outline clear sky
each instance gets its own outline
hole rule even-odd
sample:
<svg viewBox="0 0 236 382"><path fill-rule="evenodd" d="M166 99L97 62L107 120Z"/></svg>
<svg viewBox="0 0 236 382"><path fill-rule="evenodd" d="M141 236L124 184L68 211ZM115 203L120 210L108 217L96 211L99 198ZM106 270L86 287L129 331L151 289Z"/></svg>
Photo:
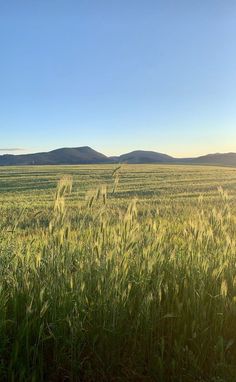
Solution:
<svg viewBox="0 0 236 382"><path fill-rule="evenodd" d="M26 152L30 152L68 146L74 147L87 145L107 154L117 154L136 149L149 149L179 156L197 155L212 152L236 151L236 0L20 0L1 0L0 6L0 149L2 153L19 148Z"/></svg>

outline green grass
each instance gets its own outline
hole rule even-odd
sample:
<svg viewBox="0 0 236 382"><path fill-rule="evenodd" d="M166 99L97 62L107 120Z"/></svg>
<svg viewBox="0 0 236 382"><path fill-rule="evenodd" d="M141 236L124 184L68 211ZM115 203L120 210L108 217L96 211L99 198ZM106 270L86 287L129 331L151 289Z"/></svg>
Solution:
<svg viewBox="0 0 236 382"><path fill-rule="evenodd" d="M234 382L236 378L236 168L184 166L125 165L116 172L113 165L97 166L21 167L0 168L0 381L135 381L172 381L181 382L219 381Z"/></svg>

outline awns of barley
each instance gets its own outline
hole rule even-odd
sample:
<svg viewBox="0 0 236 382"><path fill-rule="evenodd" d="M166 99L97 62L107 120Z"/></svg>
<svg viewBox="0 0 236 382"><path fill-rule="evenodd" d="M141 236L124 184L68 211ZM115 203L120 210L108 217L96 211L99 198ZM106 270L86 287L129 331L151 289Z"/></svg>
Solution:
<svg viewBox="0 0 236 382"><path fill-rule="evenodd" d="M164 381L168 382L215 381L234 381L236 377L236 332L235 313L236 279L235 212L231 207L229 198L221 188L215 206L202 196L200 201L176 205L169 200L160 204L159 200L144 204L142 200L119 200L119 187L103 186L87 194L85 200L71 207L74 196L71 177L64 177L58 185L53 206L45 212L45 221L33 227L35 212L28 215L31 225L18 227L12 232L0 235L0 381L7 381L123 381ZM117 169L112 180L116 184Z"/></svg>

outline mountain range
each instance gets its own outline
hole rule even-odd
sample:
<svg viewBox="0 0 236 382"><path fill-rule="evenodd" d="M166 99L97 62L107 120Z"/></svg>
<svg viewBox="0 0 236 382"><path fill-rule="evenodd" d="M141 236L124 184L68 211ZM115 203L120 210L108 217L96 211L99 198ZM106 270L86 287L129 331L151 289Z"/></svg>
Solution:
<svg viewBox="0 0 236 382"><path fill-rule="evenodd" d="M62 148L47 152L43 152L31 154L14 155L10 154L0 155L0 166L31 165L66 165L89 164L118 163L141 164L155 163L164 164L198 164L232 166L236 166L236 153L222 153L210 154L193 158L176 158L159 152L138 150L118 156L110 157L98 152L87 146L82 147L72 148Z"/></svg>

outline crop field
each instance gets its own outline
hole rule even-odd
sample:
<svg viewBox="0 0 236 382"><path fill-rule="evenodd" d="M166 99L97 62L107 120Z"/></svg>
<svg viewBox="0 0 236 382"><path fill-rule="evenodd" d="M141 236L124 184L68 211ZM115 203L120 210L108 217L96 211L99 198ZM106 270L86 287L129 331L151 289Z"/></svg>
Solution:
<svg viewBox="0 0 236 382"><path fill-rule="evenodd" d="M23 382L40 381L123 382L236 382L236 168L208 166L146 165L101 165L85 166L0 167L0 381Z"/></svg>
<svg viewBox="0 0 236 382"><path fill-rule="evenodd" d="M221 186L234 196L236 188L236 168L203 166L151 165L123 165L119 170L119 186L116 191L111 197L111 202L117 203L117 197L119 202L126 202L133 198L137 198L142 202L147 200L157 201L163 199L182 201L192 200L203 194L208 198L212 199L218 196L217 188ZM59 180L65 175L73 177L73 189L69 199L70 203L76 205L77 201L83 199L87 191L93 190L102 185L106 185L111 193L113 189L114 176L112 175L116 165L85 165L81 166L51 166L17 167L0 167L0 198L1 208L16 207L26 206L27 208L51 206L53 201L56 187Z"/></svg>

